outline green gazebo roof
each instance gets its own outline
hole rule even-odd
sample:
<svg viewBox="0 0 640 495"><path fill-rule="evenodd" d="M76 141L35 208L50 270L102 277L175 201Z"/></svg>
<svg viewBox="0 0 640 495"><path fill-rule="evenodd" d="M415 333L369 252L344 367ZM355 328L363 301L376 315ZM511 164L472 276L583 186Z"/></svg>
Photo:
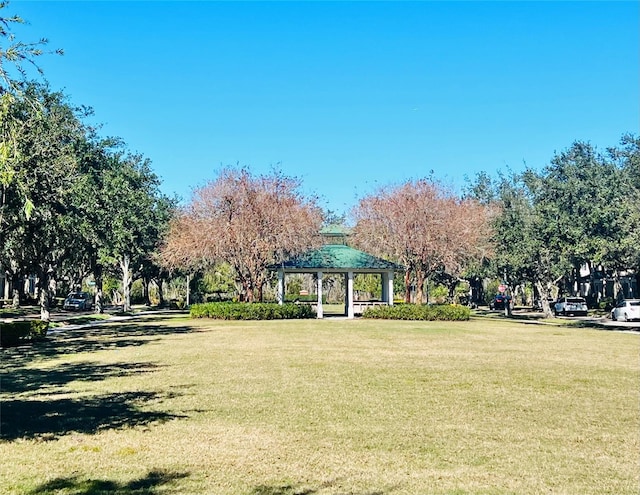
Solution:
<svg viewBox="0 0 640 495"><path fill-rule="evenodd" d="M288 271L308 271L312 270L335 271L356 271L365 272L369 271L374 272L387 271L391 270L396 271L400 271L405 268L400 265L374 256L346 245L330 244L332 245L325 245L317 249L309 251L298 256L285 261L281 264L271 266L272 269L284 269Z"/></svg>

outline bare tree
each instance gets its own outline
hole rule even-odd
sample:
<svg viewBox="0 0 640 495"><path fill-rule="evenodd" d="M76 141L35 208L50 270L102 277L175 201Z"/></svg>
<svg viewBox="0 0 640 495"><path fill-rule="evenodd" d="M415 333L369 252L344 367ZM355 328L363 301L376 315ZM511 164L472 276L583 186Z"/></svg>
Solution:
<svg viewBox="0 0 640 495"><path fill-rule="evenodd" d="M298 179L285 176L276 171L268 175L254 176L246 169L227 168L221 172L217 179L194 191L191 201L176 217L170 228L163 252L163 259L167 266L189 268L210 266L219 261L226 261L234 268L237 280L241 284L243 300L252 301L257 298L261 301L263 287L266 281L268 266L311 247L319 241L318 234L322 220L322 213L314 198L305 198L300 192L301 183Z"/></svg>
<svg viewBox="0 0 640 495"><path fill-rule="evenodd" d="M406 266L405 279L405 301L410 303L410 286L415 276L417 302L422 302L424 297L424 284L429 277L438 272L457 274L469 260L488 255L489 209L473 200L461 200L441 184L429 179L406 182L399 186L381 189L374 194L361 199L354 211L356 226L354 230L356 244L366 249L374 251L379 255L394 258Z"/></svg>

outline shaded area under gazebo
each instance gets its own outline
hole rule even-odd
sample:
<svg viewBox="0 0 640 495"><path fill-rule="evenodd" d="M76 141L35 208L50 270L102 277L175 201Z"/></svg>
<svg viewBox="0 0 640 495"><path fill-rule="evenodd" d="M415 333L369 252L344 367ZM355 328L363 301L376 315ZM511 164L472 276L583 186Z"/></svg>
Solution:
<svg viewBox="0 0 640 495"><path fill-rule="evenodd" d="M328 244L285 261L278 265L274 265L269 268L278 272L278 282L277 299L280 304L284 303L285 285L285 275L293 273L317 274L317 318L323 318L323 292L322 282L324 274L343 274L345 278L345 315L349 318L354 318L355 314L360 314L373 303L359 302L354 302L354 273L380 274L382 278L382 296L380 304L393 305L393 286L394 272L405 270L402 266L387 260L382 259L343 244Z"/></svg>

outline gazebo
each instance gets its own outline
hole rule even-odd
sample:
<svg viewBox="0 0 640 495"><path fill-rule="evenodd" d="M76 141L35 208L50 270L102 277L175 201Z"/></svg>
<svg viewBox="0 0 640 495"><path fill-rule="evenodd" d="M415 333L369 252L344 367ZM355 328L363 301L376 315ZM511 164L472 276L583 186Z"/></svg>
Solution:
<svg viewBox="0 0 640 495"><path fill-rule="evenodd" d="M403 271L404 267L390 261L379 258L359 250L352 248L345 244L331 243L307 252L276 265L271 266L271 270L277 270L278 278L277 300L281 305L284 301L285 287L285 275L291 273L317 273L317 318L323 318L322 289L323 274L343 274L345 278L345 313L348 318L353 318L357 314L361 314L365 308L375 304L393 305L393 280L395 271ZM382 299L379 303L361 302L354 302L354 273L367 273L380 274L382 278ZM334 242L344 239L344 234L333 232L321 232L329 242Z"/></svg>

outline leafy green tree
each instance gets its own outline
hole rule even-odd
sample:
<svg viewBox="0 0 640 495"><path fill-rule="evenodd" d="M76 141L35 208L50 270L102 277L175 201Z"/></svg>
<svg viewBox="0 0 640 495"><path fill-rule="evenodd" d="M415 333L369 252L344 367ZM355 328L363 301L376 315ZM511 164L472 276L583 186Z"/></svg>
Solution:
<svg viewBox="0 0 640 495"><path fill-rule="evenodd" d="M44 85L31 84L25 87L25 97L15 97L7 110L12 120L20 124L20 133L16 135L17 158L12 164L12 180L3 184L0 208L0 232L4 240L0 255L4 266L14 267L16 271L34 273L38 275L42 314L43 319L48 318L48 301L56 286L56 273L72 242L71 231L66 226L73 182L77 172L75 150L77 143L83 140L85 130L81 120L81 110L71 107L62 93L52 93ZM28 192L28 196L36 207L29 209L23 208L23 188Z"/></svg>
<svg viewBox="0 0 640 495"><path fill-rule="evenodd" d="M24 42L16 39L12 31L12 26L26 23L23 19L16 15L5 15L1 12L8 7L9 2L0 0L0 189L0 207L5 204L4 193L9 186L13 186L21 201L20 206L28 220L34 208L34 201L30 194L29 185L21 180L21 176L17 173L16 168L21 160L19 140L22 133L29 124L27 117L34 117L40 111L47 111L38 106L42 103L38 97L34 97L27 89L34 86L27 78L27 67L31 66L42 76L42 72L35 59L47 52L42 49L47 43L46 38L35 42ZM26 102L32 107L20 116L15 115L16 106L23 106ZM2 233L3 223L2 213L0 213L0 234ZM52 53L62 54L62 50L56 50Z"/></svg>
<svg viewBox="0 0 640 495"><path fill-rule="evenodd" d="M130 311L130 288L135 277L139 276L144 268L156 262L153 255L159 247L168 226L174 205L174 201L159 193L159 179L152 171L148 160L139 155L114 154L110 157L112 165L103 172L103 188L100 193L98 208L104 211L102 231L109 234L100 240L102 243L99 250L101 264L112 268L117 267L121 277L124 303L123 310Z"/></svg>
<svg viewBox="0 0 640 495"><path fill-rule="evenodd" d="M22 273L38 274L43 319L47 317L49 296L56 290L56 278L63 272L73 285L80 284L83 277L93 271L100 288L103 270L118 266L122 274L126 310L129 305L128 292L132 275L160 270L152 255L162 236L174 203L158 193L158 179L151 171L148 161L139 156L125 154L118 140L98 139L94 130L82 122L89 110L70 106L65 96L27 79L29 66L42 75L35 59L44 54L45 38L31 44L16 40L10 27L25 22L18 16L0 15L0 236L4 240L0 250L0 262L14 271L16 288ZM7 7L8 2L1 1L0 11Z"/></svg>
<svg viewBox="0 0 640 495"><path fill-rule="evenodd" d="M640 138L627 133L622 138L619 147L608 150L610 158L617 166L616 180L614 185L617 193L614 200L619 201L618 206L615 210L617 214L615 223L612 227L616 233L607 250L602 257L602 265L612 267L614 271L614 279L618 282L618 274L623 271L635 271L636 287L640 288ZM617 289L621 288L618 284Z"/></svg>
<svg viewBox="0 0 640 495"><path fill-rule="evenodd" d="M368 297L381 298L382 290L382 281L380 276L376 274L356 274L354 278L354 290L368 295Z"/></svg>
<svg viewBox="0 0 640 495"><path fill-rule="evenodd" d="M615 272L636 267L638 258L638 189L637 184L638 140L627 135L623 140L622 147L610 150L607 156L600 154L588 143L576 142L568 149L556 155L542 171L527 170L523 175L500 176L494 181L483 173L469 189L471 195L498 206L499 212L495 218L493 242L496 248L491 264L493 275L516 285L531 281L542 299L544 310L551 317L551 310L545 300L557 287L569 293L576 290L581 266L609 268Z"/></svg>
<svg viewBox="0 0 640 495"><path fill-rule="evenodd" d="M84 277L93 273L98 288L102 287L102 276L104 268L100 261L100 250L107 242L110 237L108 219L107 184L104 179L109 176L108 172L114 165L113 154L115 149L123 144L117 139L99 139L91 128L85 139L79 142L75 149L78 171L73 182L73 187L66 221L68 229L73 232L72 249L65 259L64 270L72 285L79 285Z"/></svg>
<svg viewBox="0 0 640 495"><path fill-rule="evenodd" d="M551 313L546 297L553 285L564 273L560 266L559 252L546 244L543 234L545 230L544 221L537 216L536 207L527 182L522 175L506 172L491 180L485 173L478 177L476 184L471 187L468 194L477 195L477 199L486 205L492 205L495 211L492 222L493 230L491 242L495 248L490 261L482 275L491 278L498 278L511 286L524 285L528 280L536 284L547 313Z"/></svg>
<svg viewBox="0 0 640 495"><path fill-rule="evenodd" d="M212 299L215 300L221 300L224 295L236 292L235 278L233 268L227 263L221 262L203 271L194 274L195 285L196 289L194 297L198 297L203 301Z"/></svg>
<svg viewBox="0 0 640 495"><path fill-rule="evenodd" d="M556 251L565 274L563 291L568 292L576 291L581 266L603 266L618 271L629 261L623 253L629 251L630 233L628 227L628 219L631 214L630 189L623 170L612 160L600 154L588 143L576 142L568 150L556 155L541 174L528 173L526 178L533 197L541 235L545 243Z"/></svg>

